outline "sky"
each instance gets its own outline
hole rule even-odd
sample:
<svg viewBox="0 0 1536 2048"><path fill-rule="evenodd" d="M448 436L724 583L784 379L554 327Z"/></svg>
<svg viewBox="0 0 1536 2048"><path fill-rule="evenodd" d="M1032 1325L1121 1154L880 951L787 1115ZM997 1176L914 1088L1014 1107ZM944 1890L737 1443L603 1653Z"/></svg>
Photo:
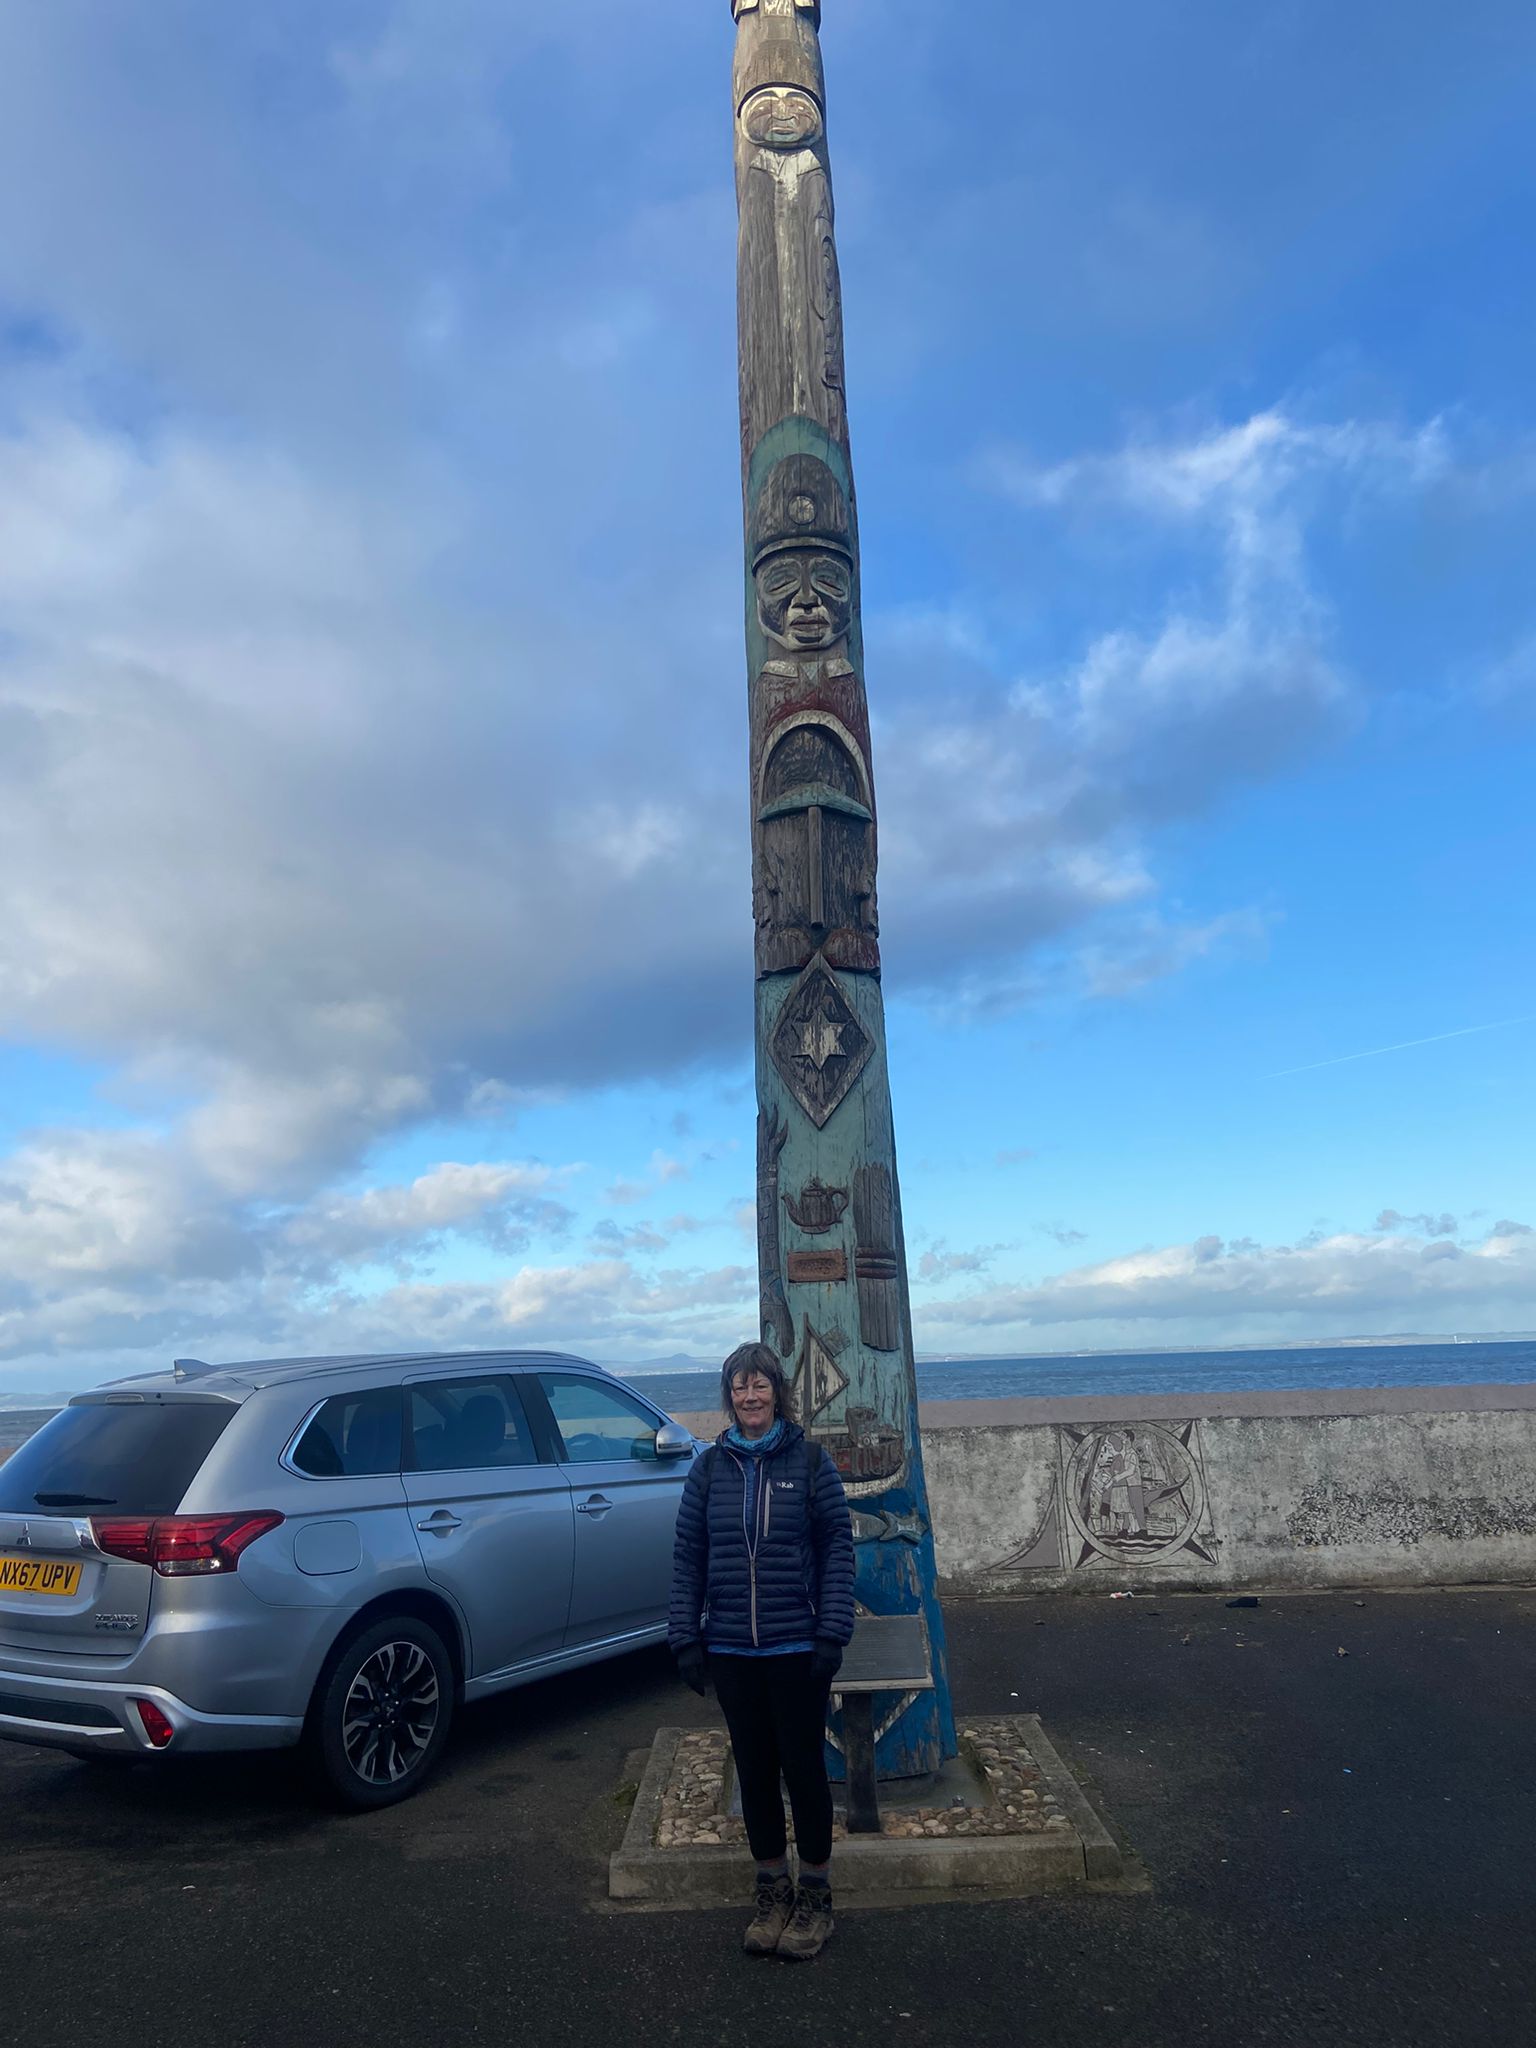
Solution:
<svg viewBox="0 0 1536 2048"><path fill-rule="evenodd" d="M735 370L729 11L724 0L594 8L499 0L0 2L0 1396L71 1388L182 1356L548 1344L612 1362L717 1355L754 1331L752 960ZM919 1355L1168 1347L1536 1328L1532 747L1536 734L1535 13L1524 0L1170 1L826 0L824 15L883 852L881 900L892 1070Z"/></svg>

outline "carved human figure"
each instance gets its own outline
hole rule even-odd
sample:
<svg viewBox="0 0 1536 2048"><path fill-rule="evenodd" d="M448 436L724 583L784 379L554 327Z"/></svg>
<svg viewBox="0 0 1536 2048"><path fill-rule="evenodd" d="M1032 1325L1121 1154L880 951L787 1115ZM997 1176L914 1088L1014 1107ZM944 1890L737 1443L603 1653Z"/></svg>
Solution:
<svg viewBox="0 0 1536 2048"><path fill-rule="evenodd" d="M736 163L740 215L739 302L743 452L747 460L764 434L789 415L812 418L844 449L847 436L842 305L835 241L835 215L827 151L821 57L815 30L820 10L795 5L793 0L764 0L740 11L744 26L736 67L737 117Z"/></svg>
<svg viewBox="0 0 1536 2048"><path fill-rule="evenodd" d="M856 604L852 513L846 494L826 463L814 456L794 454L775 464L762 484L751 515L749 541L759 623L766 637L790 654L801 655L828 654L846 644Z"/></svg>
<svg viewBox="0 0 1536 2048"><path fill-rule="evenodd" d="M875 826L868 771L858 737L827 708L826 688L856 680L847 653L857 597L851 507L835 475L818 457L795 455L777 462L764 481L753 510L750 537L758 623L771 655L758 688L768 679L797 691L801 708L769 716L759 705L763 750L754 871L759 974L799 970L820 950L834 966L878 972L878 920L875 907Z"/></svg>

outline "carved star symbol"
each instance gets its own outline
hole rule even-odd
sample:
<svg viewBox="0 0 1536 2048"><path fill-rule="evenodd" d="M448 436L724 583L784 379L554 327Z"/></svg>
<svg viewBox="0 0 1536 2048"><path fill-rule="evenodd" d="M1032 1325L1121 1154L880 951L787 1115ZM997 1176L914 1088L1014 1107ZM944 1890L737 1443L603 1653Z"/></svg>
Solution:
<svg viewBox="0 0 1536 2048"><path fill-rule="evenodd" d="M846 1050L843 1044L844 1025L834 1023L819 1012L801 1028L801 1054L817 1067L818 1071L823 1070L829 1059L835 1056L844 1056Z"/></svg>

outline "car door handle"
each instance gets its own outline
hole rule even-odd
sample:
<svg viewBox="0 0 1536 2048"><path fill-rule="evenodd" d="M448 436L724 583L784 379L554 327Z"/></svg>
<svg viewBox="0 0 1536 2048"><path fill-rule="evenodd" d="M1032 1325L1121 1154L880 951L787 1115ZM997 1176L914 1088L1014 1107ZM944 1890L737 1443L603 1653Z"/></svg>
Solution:
<svg viewBox="0 0 1536 2048"><path fill-rule="evenodd" d="M419 1531L436 1535L446 1535L462 1527L462 1521L445 1508L436 1512L431 1518L416 1524Z"/></svg>
<svg viewBox="0 0 1536 2048"><path fill-rule="evenodd" d="M577 1506L576 1512L594 1519L600 1519L612 1511L613 1503L599 1493Z"/></svg>

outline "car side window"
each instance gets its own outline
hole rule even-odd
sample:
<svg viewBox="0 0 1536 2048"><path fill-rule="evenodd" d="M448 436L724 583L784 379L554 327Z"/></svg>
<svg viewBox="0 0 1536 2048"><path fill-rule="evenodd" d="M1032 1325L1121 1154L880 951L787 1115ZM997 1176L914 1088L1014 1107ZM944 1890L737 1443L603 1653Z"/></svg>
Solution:
<svg viewBox="0 0 1536 2048"><path fill-rule="evenodd" d="M509 1377L488 1376L477 1379L423 1383L409 1386L411 1448L417 1472L512 1469L537 1464L538 1454L519 1394Z"/></svg>
<svg viewBox="0 0 1536 2048"><path fill-rule="evenodd" d="M336 1396L324 1404L308 1424L291 1456L291 1463L303 1474L319 1478L378 1476L399 1473L401 1464L401 1395L397 1387Z"/></svg>
<svg viewBox="0 0 1536 2048"><path fill-rule="evenodd" d="M655 1460L658 1419L637 1400L620 1390L584 1378L553 1373L538 1374L563 1442L565 1455L568 1462Z"/></svg>

